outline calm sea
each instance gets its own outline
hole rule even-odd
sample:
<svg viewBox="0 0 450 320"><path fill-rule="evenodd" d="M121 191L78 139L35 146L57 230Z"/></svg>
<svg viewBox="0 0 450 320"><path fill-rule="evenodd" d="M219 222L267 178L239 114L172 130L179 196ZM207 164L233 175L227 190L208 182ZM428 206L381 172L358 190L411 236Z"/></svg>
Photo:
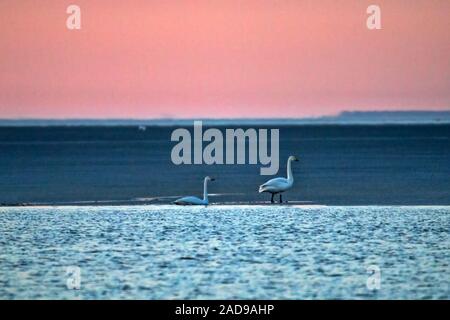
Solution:
<svg viewBox="0 0 450 320"><path fill-rule="evenodd" d="M198 299L450 299L450 206L365 206L343 207L329 206L218 206L186 208L167 205L157 206L137 206L12 208L0 207L0 299L171 299L175 298ZM74 284L80 289L72 290Z"/></svg>
<svg viewBox="0 0 450 320"><path fill-rule="evenodd" d="M260 165L173 165L170 157L172 148L176 143L170 140L172 131L178 127L164 126L148 126L145 131L135 126L80 126L52 127L0 127L0 204L35 203L41 204L68 203L77 204L93 202L117 204L143 203L140 199L150 199L146 203L170 204L174 197L186 195L202 195L202 180L207 174L217 179L210 187L210 192L218 195L213 201L224 203L235 202L246 203L270 200L270 195L258 193L258 186L273 177L260 175ZM271 125L266 128L278 128L280 132L280 176L286 175L286 161L289 155L297 155L301 160L293 166L295 182L294 188L284 195L284 199L292 201L310 201L317 204L336 205L450 205L450 124L410 125ZM249 128L248 123L236 124L230 128ZM182 125L192 131L192 124ZM217 126L223 132L228 126ZM255 123L255 128L262 126Z"/></svg>

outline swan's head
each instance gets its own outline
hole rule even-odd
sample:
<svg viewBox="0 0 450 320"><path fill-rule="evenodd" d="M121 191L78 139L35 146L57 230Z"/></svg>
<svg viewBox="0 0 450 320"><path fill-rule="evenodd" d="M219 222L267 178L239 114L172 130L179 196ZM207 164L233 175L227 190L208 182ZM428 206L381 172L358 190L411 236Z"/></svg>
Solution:
<svg viewBox="0 0 450 320"><path fill-rule="evenodd" d="M212 178L208 176L206 176L205 179L205 181L215 181L215 178Z"/></svg>
<svg viewBox="0 0 450 320"><path fill-rule="evenodd" d="M294 161L298 162L300 160L295 156L290 156L288 159L288 161Z"/></svg>

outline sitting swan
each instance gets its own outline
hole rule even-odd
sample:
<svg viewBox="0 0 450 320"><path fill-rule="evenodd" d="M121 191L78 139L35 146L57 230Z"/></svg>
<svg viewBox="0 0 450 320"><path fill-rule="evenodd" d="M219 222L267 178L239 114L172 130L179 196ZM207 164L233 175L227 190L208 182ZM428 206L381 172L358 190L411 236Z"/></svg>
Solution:
<svg viewBox="0 0 450 320"><path fill-rule="evenodd" d="M289 156L287 163L287 178L278 177L270 180L265 183L259 187L259 193L266 192L271 192L271 203L274 203L274 195L280 193L280 203L282 203L282 197L281 193L285 191L290 189L293 185L294 180L292 172L291 163L293 161L299 161L297 157L293 156Z"/></svg>
<svg viewBox="0 0 450 320"><path fill-rule="evenodd" d="M181 198L174 201L174 204L179 205L207 205L209 204L207 187L208 181L212 181L216 180L208 176L207 175L204 179L204 194L203 199L194 196L190 196Z"/></svg>

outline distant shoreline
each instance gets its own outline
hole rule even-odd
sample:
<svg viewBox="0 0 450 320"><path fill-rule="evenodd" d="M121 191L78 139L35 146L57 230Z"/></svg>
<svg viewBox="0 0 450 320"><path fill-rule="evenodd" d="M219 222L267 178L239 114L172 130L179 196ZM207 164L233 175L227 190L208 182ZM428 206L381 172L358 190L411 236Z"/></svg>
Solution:
<svg viewBox="0 0 450 320"><path fill-rule="evenodd" d="M32 118L10 119L0 119L0 127L54 126L156 126L176 126L191 125L194 120L199 120L203 121L205 125L214 125L218 126L227 125L333 125L411 125L450 124L450 111L376 111L370 112L350 111L346 111L334 116L307 117L301 118L196 118L165 118L143 119L64 119L36 119Z"/></svg>

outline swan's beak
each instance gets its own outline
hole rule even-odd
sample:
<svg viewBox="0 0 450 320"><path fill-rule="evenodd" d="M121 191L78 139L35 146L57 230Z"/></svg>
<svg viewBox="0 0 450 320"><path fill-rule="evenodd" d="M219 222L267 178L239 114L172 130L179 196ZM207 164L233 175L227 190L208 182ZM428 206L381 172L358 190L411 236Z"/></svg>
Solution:
<svg viewBox="0 0 450 320"><path fill-rule="evenodd" d="M294 161L299 162L299 160L296 156L294 160Z"/></svg>
<svg viewBox="0 0 450 320"><path fill-rule="evenodd" d="M211 178L210 181L215 181L216 179L215 178Z"/></svg>

